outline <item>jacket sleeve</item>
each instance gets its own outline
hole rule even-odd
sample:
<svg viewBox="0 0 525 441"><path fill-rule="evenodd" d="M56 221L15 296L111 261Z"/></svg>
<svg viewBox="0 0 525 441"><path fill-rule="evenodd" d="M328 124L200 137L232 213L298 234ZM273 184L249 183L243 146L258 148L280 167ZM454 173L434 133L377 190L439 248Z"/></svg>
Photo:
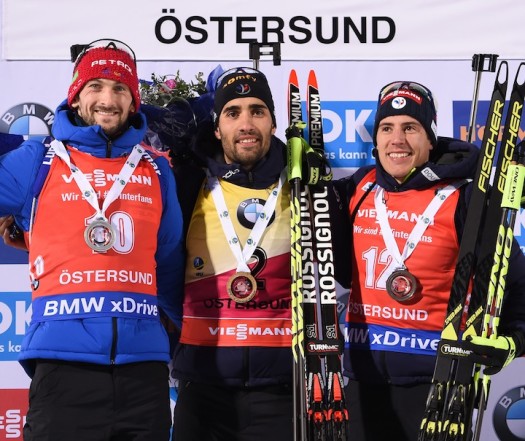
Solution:
<svg viewBox="0 0 525 441"><path fill-rule="evenodd" d="M161 178L163 210L158 233L158 243L156 255L157 292L159 306L162 310L176 326L180 327L182 318L182 308L185 264L183 238L183 224L181 210L177 195L175 179L167 161L163 157L156 160L161 172Z"/></svg>
<svg viewBox="0 0 525 441"><path fill-rule="evenodd" d="M29 231L29 226L33 193L32 187L43 160L45 150L45 146L41 143L36 141L26 141L19 147L1 156L0 157L0 216L11 215L15 216L16 223L26 231Z"/></svg>
<svg viewBox="0 0 525 441"><path fill-rule="evenodd" d="M330 206L330 217L333 241L335 280L344 288L349 288L351 280L351 242L352 240L351 227L348 208L348 181L345 177L345 179L334 181L329 184L328 198Z"/></svg>

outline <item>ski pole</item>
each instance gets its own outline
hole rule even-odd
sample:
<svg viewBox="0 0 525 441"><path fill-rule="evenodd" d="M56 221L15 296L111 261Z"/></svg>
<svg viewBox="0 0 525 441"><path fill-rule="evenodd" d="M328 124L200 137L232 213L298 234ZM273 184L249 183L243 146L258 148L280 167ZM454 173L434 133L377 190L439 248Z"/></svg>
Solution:
<svg viewBox="0 0 525 441"><path fill-rule="evenodd" d="M249 42L249 58L253 60L253 68L259 70L259 65L261 56L272 56L273 65L281 65L281 52L280 43L269 43Z"/></svg>
<svg viewBox="0 0 525 441"><path fill-rule="evenodd" d="M302 279L301 215L300 198L300 188L302 173L302 152L301 129L305 126L298 123L291 126L286 130L287 146L288 180L291 185L290 203L291 217L291 279L292 349L294 361L293 377L294 417L294 441L306 441L306 391L304 349L304 335Z"/></svg>
<svg viewBox="0 0 525 441"><path fill-rule="evenodd" d="M494 54L474 54L472 60L472 70L475 71L475 83L472 103L469 121L469 127L467 137L467 142L472 142L474 132L475 120L477 112L478 102L479 86L481 79L481 72L486 71L495 72L498 55Z"/></svg>

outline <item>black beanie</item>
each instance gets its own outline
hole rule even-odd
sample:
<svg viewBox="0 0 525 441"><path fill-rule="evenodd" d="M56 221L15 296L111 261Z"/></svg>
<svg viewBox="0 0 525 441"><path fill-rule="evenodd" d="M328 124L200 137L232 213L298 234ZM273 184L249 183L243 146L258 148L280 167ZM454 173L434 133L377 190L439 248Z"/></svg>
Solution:
<svg viewBox="0 0 525 441"><path fill-rule="evenodd" d="M220 115L224 106L230 101L239 98L254 97L263 101L268 108L271 114L273 124L276 126L274 102L272 96L267 80L264 74L256 69L239 67L226 71L218 80L214 98L214 115L215 125L217 126Z"/></svg>
<svg viewBox="0 0 525 441"><path fill-rule="evenodd" d="M434 100L430 91L424 86L418 83L407 81L397 81L384 86L379 95L373 132L373 140L374 146L377 146L377 133L380 122L386 117L400 115L407 115L414 118L419 121L427 133L433 146L437 145L437 114Z"/></svg>

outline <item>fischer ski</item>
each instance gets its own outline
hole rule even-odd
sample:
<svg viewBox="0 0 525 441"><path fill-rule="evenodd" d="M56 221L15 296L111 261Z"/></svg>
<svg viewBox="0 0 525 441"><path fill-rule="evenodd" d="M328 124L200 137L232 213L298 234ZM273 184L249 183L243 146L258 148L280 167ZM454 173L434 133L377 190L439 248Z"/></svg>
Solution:
<svg viewBox="0 0 525 441"><path fill-rule="evenodd" d="M323 440L346 441L348 419L344 397L341 367L342 340L337 316L336 293L329 210L325 183L331 179L324 152L320 98L315 73L311 70L308 77L307 100L308 125L302 122L301 100L296 72L291 70L289 84L289 110L290 126L287 132L288 152L289 177L293 183L292 194L292 245L293 249L292 268L293 278L301 275L301 283L293 282L295 317L302 318L303 328L299 329L301 323L293 324L294 352L298 378L302 370L304 380L296 383L297 387L305 389L305 393L297 391L296 408L298 419L296 426L297 440ZM308 126L308 143L302 136L302 130ZM303 367L298 361L299 354L304 357ZM298 347L302 340L304 347Z"/></svg>
<svg viewBox="0 0 525 441"><path fill-rule="evenodd" d="M444 326L438 348L434 373L419 436L419 441L463 441L470 438L473 408L478 406L478 387L473 378L475 365L468 359L469 352L462 349L462 341L468 336L481 335L483 312L487 307L487 295L498 231L503 209L501 205L521 119L525 86L517 82L523 63L519 68L513 86L502 139L499 149L497 145L503 116L508 79L508 64L503 60L497 73L472 191L465 222L468 226L463 233ZM493 166L495 167L493 185L489 186ZM465 316L465 305L469 306ZM465 320L463 330L461 320ZM470 286L473 291L468 295Z"/></svg>
<svg viewBox="0 0 525 441"><path fill-rule="evenodd" d="M493 258L493 264L490 276L490 281L482 324L481 337L497 338L500 317L506 283L506 278L508 271L508 264L514 236L513 232L517 213L520 208L523 193L525 177L525 144L523 140L516 148L514 155L514 163L509 164L508 175L506 180L502 204L503 211L501 220L498 230L497 240ZM470 407L471 412L478 409L472 440L477 441L480 437L484 411L486 407L490 386L490 375L481 372L481 365L475 365L474 376L474 389L472 395L474 402Z"/></svg>

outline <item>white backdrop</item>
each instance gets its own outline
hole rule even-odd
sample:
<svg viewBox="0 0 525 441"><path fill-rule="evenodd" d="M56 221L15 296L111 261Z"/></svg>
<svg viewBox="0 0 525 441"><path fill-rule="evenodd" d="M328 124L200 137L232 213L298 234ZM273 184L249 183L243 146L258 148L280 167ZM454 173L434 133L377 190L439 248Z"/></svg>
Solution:
<svg viewBox="0 0 525 441"><path fill-rule="evenodd" d="M207 0L198 3L125 0L106 1L92 0L89 5L72 0L3 0L0 4L2 20L0 70L0 131L39 137L48 134L55 107L65 98L72 71L69 55L69 46L106 37L119 38L134 47L139 61L139 77L149 80L152 72L170 75L178 70L187 82L198 72L209 73L219 64L225 69L239 65L251 66L248 39L260 41L265 35L271 43L281 38L282 65L274 66L270 57L263 57L259 66L268 76L276 105L278 135L283 138L286 122L286 86L290 69L297 69L301 84L305 86L309 69L315 69L321 93L326 149L337 176L351 173L356 167L371 162L371 134L377 93L384 84L396 80L412 80L428 85L438 102L438 130L440 135L465 138L475 81L471 64L474 53L494 53L510 63L509 89L520 62L525 58L522 18L525 8L522 0L428 0L424 2L413 0L385 1L329 0L312 5L294 0L286 2L271 0L249 4L236 0L217 2ZM21 429L26 410L29 380L16 361L20 344L31 315L31 302L27 276L26 254L0 245L0 440L21 439ZM512 441L525 439L525 360L521 359L495 377L485 418L482 439ZM475 143L479 141L485 121L484 117L495 79L495 73L484 72L481 76ZM518 214L515 236L524 242L525 213ZM519 139L523 139L525 126L522 122Z"/></svg>

